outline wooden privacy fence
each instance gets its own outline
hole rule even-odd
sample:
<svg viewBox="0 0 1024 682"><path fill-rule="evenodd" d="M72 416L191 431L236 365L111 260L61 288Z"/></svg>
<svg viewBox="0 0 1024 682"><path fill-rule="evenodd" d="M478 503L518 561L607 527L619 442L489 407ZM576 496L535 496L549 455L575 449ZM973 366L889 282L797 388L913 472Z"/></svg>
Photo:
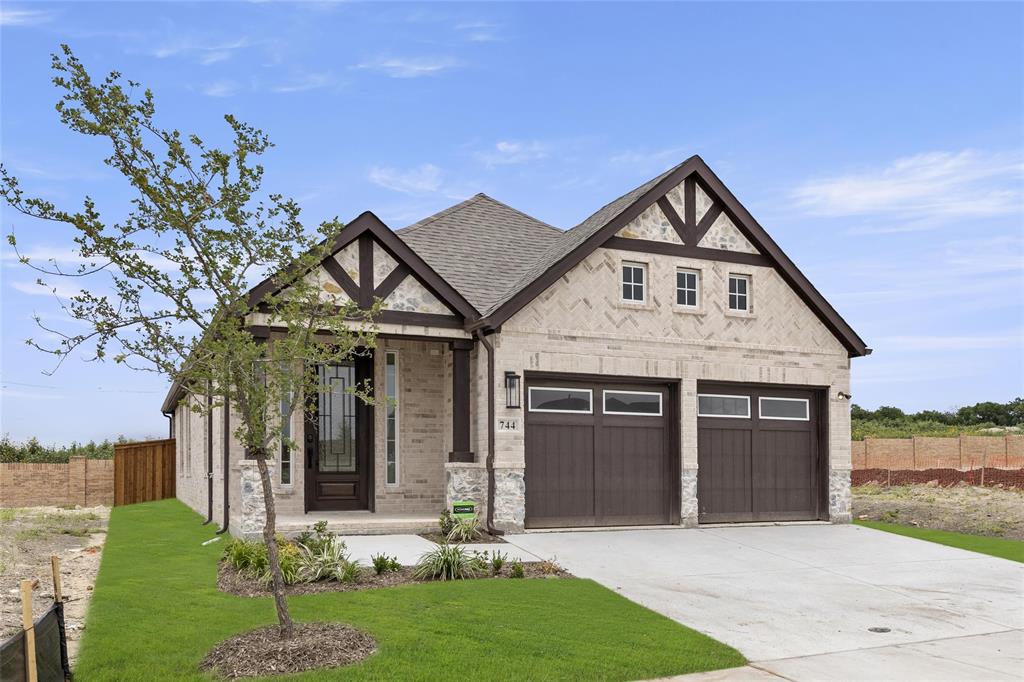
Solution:
<svg viewBox="0 0 1024 682"><path fill-rule="evenodd" d="M175 460L175 439L170 439L120 444L116 444L114 450L114 505L118 506L175 497L176 493Z"/></svg>

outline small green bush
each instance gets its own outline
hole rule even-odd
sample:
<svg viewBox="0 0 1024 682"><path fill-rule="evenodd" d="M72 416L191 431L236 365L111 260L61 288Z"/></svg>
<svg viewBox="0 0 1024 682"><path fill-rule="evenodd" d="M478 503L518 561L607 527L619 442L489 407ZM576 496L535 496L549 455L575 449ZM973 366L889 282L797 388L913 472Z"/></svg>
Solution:
<svg viewBox="0 0 1024 682"><path fill-rule="evenodd" d="M453 522L451 527L446 536L449 543L463 543L472 542L478 539L481 534L479 517L475 514L473 517L464 519L460 518L453 518Z"/></svg>
<svg viewBox="0 0 1024 682"><path fill-rule="evenodd" d="M266 546L260 541L233 538L225 547L224 558L235 569L251 577L261 575L266 570L268 561Z"/></svg>
<svg viewBox="0 0 1024 682"><path fill-rule="evenodd" d="M450 511L446 509L440 514L439 523L441 534L446 537L452 530L455 524L455 520Z"/></svg>
<svg viewBox="0 0 1024 682"><path fill-rule="evenodd" d="M335 539L329 542L317 542L312 546L304 544L296 544L300 555L300 572L303 582L316 582L328 579L337 579L344 571L343 567L349 560L346 546L343 541Z"/></svg>
<svg viewBox="0 0 1024 682"><path fill-rule="evenodd" d="M507 555L499 551L496 550L491 553L490 562L491 568L494 575L499 575L503 567L507 560Z"/></svg>
<svg viewBox="0 0 1024 682"><path fill-rule="evenodd" d="M525 577L525 573L524 568L522 562L518 559L516 559L511 562L510 567L510 577L516 579L520 579Z"/></svg>
<svg viewBox="0 0 1024 682"><path fill-rule="evenodd" d="M419 579L452 580L476 577L480 569L476 558L457 545L441 544L435 549L421 556L414 570L414 576Z"/></svg>
<svg viewBox="0 0 1024 682"><path fill-rule="evenodd" d="M387 572L396 572L400 570L401 566L396 557L392 557L384 554L371 555L371 560L374 570L377 575L381 575Z"/></svg>

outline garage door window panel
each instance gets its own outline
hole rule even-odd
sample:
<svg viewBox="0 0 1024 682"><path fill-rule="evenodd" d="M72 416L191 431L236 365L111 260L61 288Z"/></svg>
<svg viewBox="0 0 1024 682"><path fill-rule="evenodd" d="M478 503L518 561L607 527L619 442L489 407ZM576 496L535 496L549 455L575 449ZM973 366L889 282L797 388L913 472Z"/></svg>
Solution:
<svg viewBox="0 0 1024 682"><path fill-rule="evenodd" d="M809 399L773 397L759 397L759 418L764 419L794 421L809 421Z"/></svg>
<svg viewBox="0 0 1024 682"><path fill-rule="evenodd" d="M698 394L698 417L712 417L746 419L750 419L750 396L717 394Z"/></svg>
<svg viewBox="0 0 1024 682"><path fill-rule="evenodd" d="M623 391L618 390L604 390L603 395L603 409L605 414L612 415L635 416L662 416L662 394L655 392Z"/></svg>
<svg viewBox="0 0 1024 682"><path fill-rule="evenodd" d="M591 414L593 410L593 393L591 389L547 387L529 387L529 408L530 412L555 413L568 413Z"/></svg>

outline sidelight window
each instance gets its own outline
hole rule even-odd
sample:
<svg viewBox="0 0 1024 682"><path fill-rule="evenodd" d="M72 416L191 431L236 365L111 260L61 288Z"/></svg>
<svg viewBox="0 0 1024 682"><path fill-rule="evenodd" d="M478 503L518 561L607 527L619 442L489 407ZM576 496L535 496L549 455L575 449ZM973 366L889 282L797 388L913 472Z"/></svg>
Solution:
<svg viewBox="0 0 1024 682"><path fill-rule="evenodd" d="M593 412L592 400L593 398L591 389L558 388L550 387L530 387L528 392L529 410L533 412L576 413L584 413L589 414Z"/></svg>
<svg viewBox="0 0 1024 682"><path fill-rule="evenodd" d="M397 485L399 480L399 469L398 410L397 400L398 394L398 353L394 351L387 351L385 355L386 435L386 484L391 485Z"/></svg>
<svg viewBox="0 0 1024 682"><path fill-rule="evenodd" d="M603 393L603 409L605 414L612 415L637 415L662 416L662 394L658 392L649 392L606 390Z"/></svg>
<svg viewBox="0 0 1024 682"><path fill-rule="evenodd" d="M745 419L750 418L750 398L746 396L711 394L698 394L698 417L707 417L741 418Z"/></svg>
<svg viewBox="0 0 1024 682"><path fill-rule="evenodd" d="M800 421L809 421L809 400L805 399L770 397L759 397L759 418L766 419Z"/></svg>

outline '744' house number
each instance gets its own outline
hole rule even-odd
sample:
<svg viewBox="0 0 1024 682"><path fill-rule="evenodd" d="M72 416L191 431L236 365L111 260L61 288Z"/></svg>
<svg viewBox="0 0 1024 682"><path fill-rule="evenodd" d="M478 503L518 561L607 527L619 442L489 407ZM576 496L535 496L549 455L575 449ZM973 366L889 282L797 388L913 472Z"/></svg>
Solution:
<svg viewBox="0 0 1024 682"><path fill-rule="evenodd" d="M519 425L519 420L516 418L499 418L497 421L497 431L502 432L517 432L520 430Z"/></svg>

